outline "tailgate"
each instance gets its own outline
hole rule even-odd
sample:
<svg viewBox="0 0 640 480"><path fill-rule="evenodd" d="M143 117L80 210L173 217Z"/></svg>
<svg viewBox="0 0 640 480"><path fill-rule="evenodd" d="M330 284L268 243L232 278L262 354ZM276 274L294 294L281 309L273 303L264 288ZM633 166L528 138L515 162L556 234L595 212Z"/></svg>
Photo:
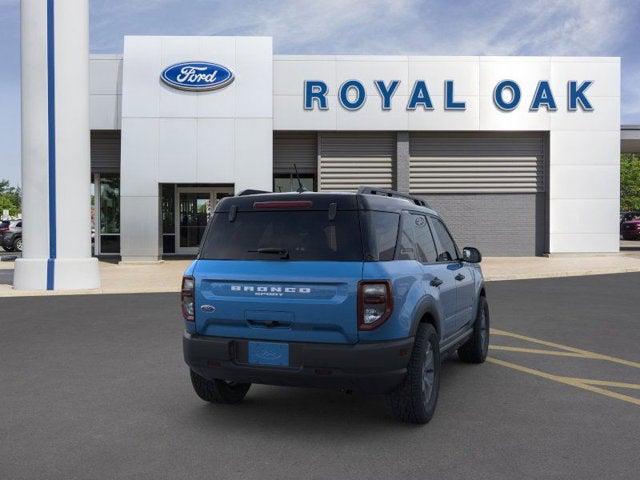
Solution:
<svg viewBox="0 0 640 480"><path fill-rule="evenodd" d="M362 262L340 261L330 262L302 261L216 260L198 260L194 274L196 279L195 316L197 332L204 335L295 342L357 343L357 285L362 276Z"/></svg>

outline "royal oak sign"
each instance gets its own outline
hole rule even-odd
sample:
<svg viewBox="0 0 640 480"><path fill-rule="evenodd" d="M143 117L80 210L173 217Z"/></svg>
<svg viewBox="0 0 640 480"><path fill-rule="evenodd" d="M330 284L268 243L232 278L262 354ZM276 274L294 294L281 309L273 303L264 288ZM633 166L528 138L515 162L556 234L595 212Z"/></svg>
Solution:
<svg viewBox="0 0 640 480"><path fill-rule="evenodd" d="M522 92L518 83L513 80L506 79L498 82L492 92L493 102L498 109L507 112L516 109L522 100ZM359 110L367 100L367 96L364 84L358 80L348 80L341 84L337 92L338 101L342 108L351 111ZM330 93L326 82L318 80L308 80L303 82L304 110L329 110L327 97ZM592 81L577 82L572 80L567 82L566 107L568 111L574 111L579 109L592 112L593 108L586 94L586 90L592 85ZM429 87L424 80L416 80L413 85L406 104L406 110L412 111L419 109L427 111L434 109ZM549 81L541 80L533 93L532 100L529 106L529 111L536 111L543 109L550 111L556 111L558 107L555 96ZM392 106L392 100L400 84L400 80L393 80L386 82L379 79L373 82L379 97L382 110L390 110ZM466 101L462 98L454 96L455 85L453 80L445 80L442 88L444 100L444 110L459 111L466 111Z"/></svg>

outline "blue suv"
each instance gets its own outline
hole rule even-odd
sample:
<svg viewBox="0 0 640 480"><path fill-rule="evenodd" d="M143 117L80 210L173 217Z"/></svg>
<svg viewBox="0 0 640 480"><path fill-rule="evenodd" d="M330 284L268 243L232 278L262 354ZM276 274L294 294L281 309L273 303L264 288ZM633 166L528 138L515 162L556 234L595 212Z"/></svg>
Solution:
<svg viewBox="0 0 640 480"><path fill-rule="evenodd" d="M391 413L399 420L415 423L428 423L436 409L443 356L456 351L462 361L481 364L486 358L489 340L489 312L480 265L481 254L472 246L459 250L441 218L424 201L389 190L361 186L357 193L262 193L251 190L219 202L203 238L197 259L188 267L182 282L181 304L186 327L183 339L184 356L196 394L205 401L230 404L242 402L252 383L326 388L386 394Z"/></svg>

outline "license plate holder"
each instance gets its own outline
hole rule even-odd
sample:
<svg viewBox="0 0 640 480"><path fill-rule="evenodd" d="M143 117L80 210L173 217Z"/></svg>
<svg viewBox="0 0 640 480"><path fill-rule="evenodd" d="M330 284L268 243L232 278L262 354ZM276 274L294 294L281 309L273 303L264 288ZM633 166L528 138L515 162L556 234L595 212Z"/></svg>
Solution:
<svg viewBox="0 0 640 480"><path fill-rule="evenodd" d="M285 343L251 341L248 342L248 363L252 365L276 366L285 367L289 367L289 344Z"/></svg>

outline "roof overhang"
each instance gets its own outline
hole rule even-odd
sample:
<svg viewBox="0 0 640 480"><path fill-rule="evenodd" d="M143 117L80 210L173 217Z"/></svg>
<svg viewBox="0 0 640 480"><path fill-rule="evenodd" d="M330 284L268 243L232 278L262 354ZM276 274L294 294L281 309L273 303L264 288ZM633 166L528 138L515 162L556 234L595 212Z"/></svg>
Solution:
<svg viewBox="0 0 640 480"><path fill-rule="evenodd" d="M640 125L621 125L621 153L640 153Z"/></svg>

